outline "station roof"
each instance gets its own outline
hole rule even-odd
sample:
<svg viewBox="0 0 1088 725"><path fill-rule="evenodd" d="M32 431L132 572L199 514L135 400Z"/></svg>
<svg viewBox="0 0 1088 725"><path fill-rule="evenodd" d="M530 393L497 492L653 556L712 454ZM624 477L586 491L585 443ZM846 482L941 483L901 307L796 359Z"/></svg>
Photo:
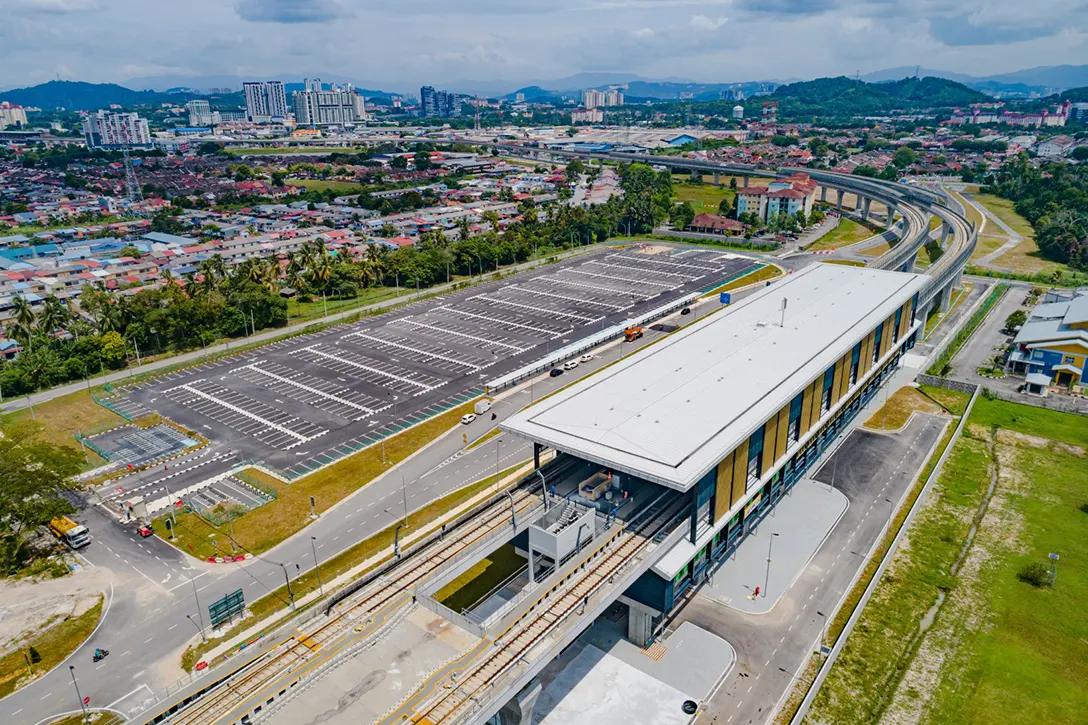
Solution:
<svg viewBox="0 0 1088 725"><path fill-rule="evenodd" d="M509 418L500 428L536 442L669 487L686 490L879 323L926 284L921 275L818 263L763 289L734 306L710 316ZM786 303L785 324L781 325L783 299Z"/></svg>

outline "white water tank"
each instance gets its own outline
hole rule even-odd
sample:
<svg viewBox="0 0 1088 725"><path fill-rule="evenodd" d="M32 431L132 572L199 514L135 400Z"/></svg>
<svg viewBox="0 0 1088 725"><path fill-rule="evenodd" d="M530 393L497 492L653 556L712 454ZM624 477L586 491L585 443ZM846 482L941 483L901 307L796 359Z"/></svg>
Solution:
<svg viewBox="0 0 1088 725"><path fill-rule="evenodd" d="M741 105L735 105L732 110L732 117L735 119L743 119L744 115L744 107Z"/></svg>

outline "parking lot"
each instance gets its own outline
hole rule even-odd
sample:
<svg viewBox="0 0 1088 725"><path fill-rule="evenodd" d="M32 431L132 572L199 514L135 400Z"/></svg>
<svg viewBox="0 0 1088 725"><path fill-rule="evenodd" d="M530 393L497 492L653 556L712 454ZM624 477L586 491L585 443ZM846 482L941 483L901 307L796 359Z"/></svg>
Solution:
<svg viewBox="0 0 1088 725"><path fill-rule="evenodd" d="M755 266L751 259L715 250L636 247L606 250L352 323L274 343L248 353L166 376L126 391L131 399L212 439L228 441L242 459L258 459L293 477L368 445L382 436L477 395L484 383L568 343L691 292L704 290Z"/></svg>

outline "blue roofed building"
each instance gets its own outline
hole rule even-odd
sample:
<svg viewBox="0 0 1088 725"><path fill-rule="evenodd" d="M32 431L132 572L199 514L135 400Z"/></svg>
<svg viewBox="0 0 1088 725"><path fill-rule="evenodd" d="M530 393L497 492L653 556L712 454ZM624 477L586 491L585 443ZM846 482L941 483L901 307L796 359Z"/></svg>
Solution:
<svg viewBox="0 0 1088 725"><path fill-rule="evenodd" d="M1077 391L1083 391L1086 358L1088 358L1088 293L1081 293L1070 300L1038 305L1016 336L1014 342L1015 348L1009 358L1007 365L1011 372L1034 376L1037 383L1041 380L1040 375L1047 377L1055 385Z"/></svg>

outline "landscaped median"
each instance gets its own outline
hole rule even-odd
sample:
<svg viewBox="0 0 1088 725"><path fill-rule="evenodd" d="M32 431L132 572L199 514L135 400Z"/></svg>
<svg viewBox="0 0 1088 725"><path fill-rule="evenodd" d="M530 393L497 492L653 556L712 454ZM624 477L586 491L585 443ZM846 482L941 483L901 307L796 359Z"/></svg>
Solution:
<svg viewBox="0 0 1088 725"><path fill-rule="evenodd" d="M27 638L15 649L0 657L0 698L5 697L18 689L31 683L61 663L85 641L95 629L103 612L104 596L99 595L97 603L77 615L47 622L40 628L38 633Z"/></svg>
<svg viewBox="0 0 1088 725"><path fill-rule="evenodd" d="M755 269L706 292L701 298L707 298L716 296L723 292L728 292L782 276L784 272L782 268L773 264L763 264Z"/></svg>
<svg viewBox="0 0 1088 725"><path fill-rule="evenodd" d="M951 361L974 332L976 328L980 326L990 311L1008 290L1010 285L1004 284L996 284L980 307L960 329L926 372L930 375L943 376L948 372L951 366Z"/></svg>
<svg viewBox="0 0 1088 725"><path fill-rule="evenodd" d="M210 666L215 666L252 642L274 631L279 625L280 615L289 613L292 595L299 609L293 615L325 600L317 596L320 588L316 570L311 570L290 581L290 593L286 584L250 604L247 617L218 637L191 646L182 654L182 667L189 672L210 652L213 656L207 660ZM462 514L502 488L515 482L532 464L526 463L510 468L459 489L409 514L406 527L402 529L401 546L407 546L437 530L443 524ZM326 592L358 578L392 557L396 523L320 564L321 579Z"/></svg>
<svg viewBox="0 0 1088 725"><path fill-rule="evenodd" d="M458 425L461 417L473 410L473 400L421 423L387 439L383 448L387 464L382 461L382 446L375 445L310 474L289 484L256 468L247 469L242 472L274 490L276 499L233 520L230 524L217 525L185 507L166 512L151 523L154 533L183 551L203 559L240 553L260 554L300 531L311 521L310 497L314 498L316 512L320 514L369 483L394 466ZM176 516L177 525L172 540L166 528L165 519Z"/></svg>

